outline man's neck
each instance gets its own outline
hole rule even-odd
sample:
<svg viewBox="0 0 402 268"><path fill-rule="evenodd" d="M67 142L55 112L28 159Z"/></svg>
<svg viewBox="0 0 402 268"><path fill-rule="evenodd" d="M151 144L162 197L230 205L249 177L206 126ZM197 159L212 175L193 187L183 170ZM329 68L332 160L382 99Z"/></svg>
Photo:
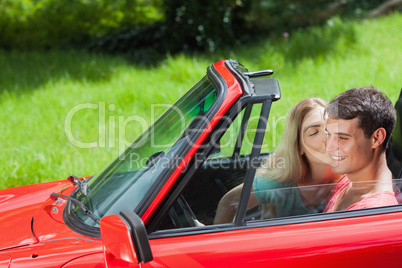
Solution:
<svg viewBox="0 0 402 268"><path fill-rule="evenodd" d="M363 169L358 171L351 174L347 174L348 177L356 187L360 186L367 189L371 189L368 193L373 193L387 190L392 191L392 174L387 165L385 153L383 153L378 157L374 157L372 162Z"/></svg>

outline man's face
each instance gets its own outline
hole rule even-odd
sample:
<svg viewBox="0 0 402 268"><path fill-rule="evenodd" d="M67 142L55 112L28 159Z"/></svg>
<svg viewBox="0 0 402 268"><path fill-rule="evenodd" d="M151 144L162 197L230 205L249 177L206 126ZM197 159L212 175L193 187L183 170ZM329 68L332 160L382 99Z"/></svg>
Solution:
<svg viewBox="0 0 402 268"><path fill-rule="evenodd" d="M373 159L373 152L371 139L365 137L363 130L358 125L358 118L350 120L336 119L331 118L327 120L326 125L327 136L326 147L327 153L328 151L332 158L331 168L334 173L343 174L348 174L349 178L359 174L359 172L364 170ZM357 178L361 180L365 178Z"/></svg>

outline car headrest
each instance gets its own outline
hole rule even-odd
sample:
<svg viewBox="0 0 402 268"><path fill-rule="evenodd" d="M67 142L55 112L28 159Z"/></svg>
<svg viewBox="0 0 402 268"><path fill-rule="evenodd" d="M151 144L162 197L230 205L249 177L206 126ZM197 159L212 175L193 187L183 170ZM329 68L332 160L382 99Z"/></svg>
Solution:
<svg viewBox="0 0 402 268"><path fill-rule="evenodd" d="M390 169L395 177L398 178L401 176L402 170L402 125L401 121L402 117L402 88L400 95L395 105L396 115L397 115L396 124L391 137L387 154L387 162Z"/></svg>
<svg viewBox="0 0 402 268"><path fill-rule="evenodd" d="M392 134L393 138L393 143L392 150L394 154L398 159L402 161L402 126L401 122L402 112L402 89L398 100L395 105L397 116L396 124Z"/></svg>

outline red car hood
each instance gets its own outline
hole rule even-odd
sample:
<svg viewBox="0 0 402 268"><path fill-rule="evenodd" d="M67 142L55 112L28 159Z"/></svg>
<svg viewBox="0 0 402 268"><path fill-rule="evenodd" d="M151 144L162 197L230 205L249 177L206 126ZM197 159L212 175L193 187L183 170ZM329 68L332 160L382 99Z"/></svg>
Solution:
<svg viewBox="0 0 402 268"><path fill-rule="evenodd" d="M53 192L60 192L63 188L67 188L71 186L70 182L66 180L58 181L33 185L12 188L8 189L0 190L0 228L1 232L0 241L0 250L32 244L38 242L32 232L32 220L38 209L42 207L44 202L49 199L50 194Z"/></svg>

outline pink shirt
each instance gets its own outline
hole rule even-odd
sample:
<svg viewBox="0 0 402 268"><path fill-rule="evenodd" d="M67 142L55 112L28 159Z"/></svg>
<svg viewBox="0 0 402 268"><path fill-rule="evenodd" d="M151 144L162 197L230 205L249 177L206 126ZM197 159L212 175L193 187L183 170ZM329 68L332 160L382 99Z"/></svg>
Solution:
<svg viewBox="0 0 402 268"><path fill-rule="evenodd" d="M401 194L388 191L382 191L365 197L360 201L349 206L346 210L354 210L358 209L378 207L395 205L399 204L397 197ZM333 212L334 207L342 193L343 193L351 182L345 174L340 180L331 192L330 196L328 198L329 200L323 212Z"/></svg>

